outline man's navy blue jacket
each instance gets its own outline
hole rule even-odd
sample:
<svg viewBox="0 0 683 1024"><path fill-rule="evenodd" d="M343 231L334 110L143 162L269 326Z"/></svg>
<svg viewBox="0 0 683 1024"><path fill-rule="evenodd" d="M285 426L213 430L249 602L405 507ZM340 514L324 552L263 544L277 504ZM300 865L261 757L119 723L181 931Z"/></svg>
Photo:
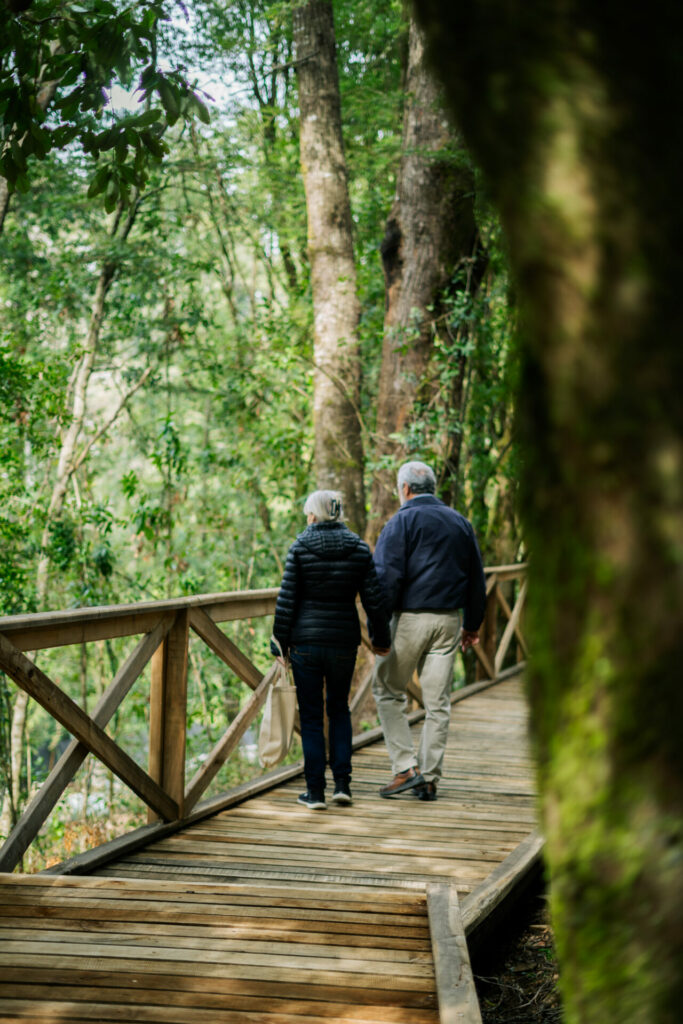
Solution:
<svg viewBox="0 0 683 1024"><path fill-rule="evenodd" d="M466 518L433 495L421 494L406 501L384 527L377 542L374 559L379 579L384 589L390 611L409 610L447 610L463 608L464 612L463 627L467 630L477 630L483 621L485 602L485 580L480 552L472 526Z"/></svg>

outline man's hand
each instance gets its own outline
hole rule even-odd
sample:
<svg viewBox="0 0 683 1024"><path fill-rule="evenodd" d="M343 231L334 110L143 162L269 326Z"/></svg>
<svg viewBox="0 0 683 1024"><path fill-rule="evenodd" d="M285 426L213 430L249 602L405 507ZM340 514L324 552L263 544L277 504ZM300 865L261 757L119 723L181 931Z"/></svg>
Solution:
<svg viewBox="0 0 683 1024"><path fill-rule="evenodd" d="M376 655L381 656L387 656L390 652L390 648L381 648L374 645L371 645L372 652Z"/></svg>
<svg viewBox="0 0 683 1024"><path fill-rule="evenodd" d="M478 631L473 631L462 629L460 642L462 651L464 652L469 648L479 643Z"/></svg>

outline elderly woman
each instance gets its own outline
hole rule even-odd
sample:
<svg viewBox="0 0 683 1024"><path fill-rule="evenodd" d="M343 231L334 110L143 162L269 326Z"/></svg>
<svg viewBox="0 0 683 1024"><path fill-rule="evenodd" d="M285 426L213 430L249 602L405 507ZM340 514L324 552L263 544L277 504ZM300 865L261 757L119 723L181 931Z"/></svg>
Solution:
<svg viewBox="0 0 683 1024"><path fill-rule="evenodd" d="M325 692L329 729L329 760L334 782L332 801L337 804L350 804L352 732L348 698L361 634L355 600L358 593L367 614L373 650L379 654L388 653L390 646L389 618L369 547L343 523L341 495L336 492L322 489L311 494L303 504L308 526L296 539L288 553L275 612L273 634L284 656L291 660L299 707L307 791L298 797L298 802L314 810L325 809L325 770L326 762L323 696ZM271 644L273 655L280 655L276 644Z"/></svg>

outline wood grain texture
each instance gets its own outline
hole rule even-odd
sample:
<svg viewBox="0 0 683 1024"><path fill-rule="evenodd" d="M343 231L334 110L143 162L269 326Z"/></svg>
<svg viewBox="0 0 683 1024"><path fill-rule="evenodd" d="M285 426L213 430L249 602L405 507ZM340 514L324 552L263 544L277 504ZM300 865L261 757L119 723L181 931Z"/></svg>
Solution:
<svg viewBox="0 0 683 1024"><path fill-rule="evenodd" d="M75 738L69 744L33 800L29 803L0 852L0 871L12 871L18 863L68 784L74 776L88 753L88 749ZM92 717L97 726L104 728L166 635L173 621L173 615L166 614L161 616L155 627L140 640L122 664L111 683L96 705Z"/></svg>
<svg viewBox="0 0 683 1024"><path fill-rule="evenodd" d="M43 707L84 746L95 755L145 802L169 820L178 816L178 804L149 776L73 701L37 666L0 634L0 666L17 684Z"/></svg>
<svg viewBox="0 0 683 1024"><path fill-rule="evenodd" d="M537 862L543 845L536 828L534 774L526 737L527 717L521 680L512 673L504 682L477 684L453 704L444 774L435 803L423 803L409 794L389 801L378 796L391 771L382 737L356 748L353 759L353 805L312 812L297 803L300 766L283 769L240 789L239 795L209 803L214 813L199 813L186 823L140 829L134 849L129 842L110 846L108 862L85 861L97 874L0 875L0 1020L153 1021L300 1024L335 1021L362 1024L433 1024L450 1021L472 1024L478 1020L465 937ZM424 713L418 713L412 726L418 741Z"/></svg>
<svg viewBox="0 0 683 1024"><path fill-rule="evenodd" d="M427 886L427 895L439 1010L441 1024L481 1024L481 1016L455 886L440 884Z"/></svg>
<svg viewBox="0 0 683 1024"><path fill-rule="evenodd" d="M0 880L0 946L3 968L0 978L0 1018L166 1021L297 1022L339 1021L435 1024L438 1020L425 896L385 890L370 895L360 887L328 896L306 887L237 884L233 886L99 878L1 875Z"/></svg>

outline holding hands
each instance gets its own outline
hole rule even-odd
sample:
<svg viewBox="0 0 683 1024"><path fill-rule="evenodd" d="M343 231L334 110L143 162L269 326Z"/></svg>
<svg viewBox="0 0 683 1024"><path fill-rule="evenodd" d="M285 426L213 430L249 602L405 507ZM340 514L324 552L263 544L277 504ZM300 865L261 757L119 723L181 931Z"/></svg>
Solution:
<svg viewBox="0 0 683 1024"><path fill-rule="evenodd" d="M464 652L469 648L479 643L478 631L474 631L462 629L460 641L461 650Z"/></svg>

